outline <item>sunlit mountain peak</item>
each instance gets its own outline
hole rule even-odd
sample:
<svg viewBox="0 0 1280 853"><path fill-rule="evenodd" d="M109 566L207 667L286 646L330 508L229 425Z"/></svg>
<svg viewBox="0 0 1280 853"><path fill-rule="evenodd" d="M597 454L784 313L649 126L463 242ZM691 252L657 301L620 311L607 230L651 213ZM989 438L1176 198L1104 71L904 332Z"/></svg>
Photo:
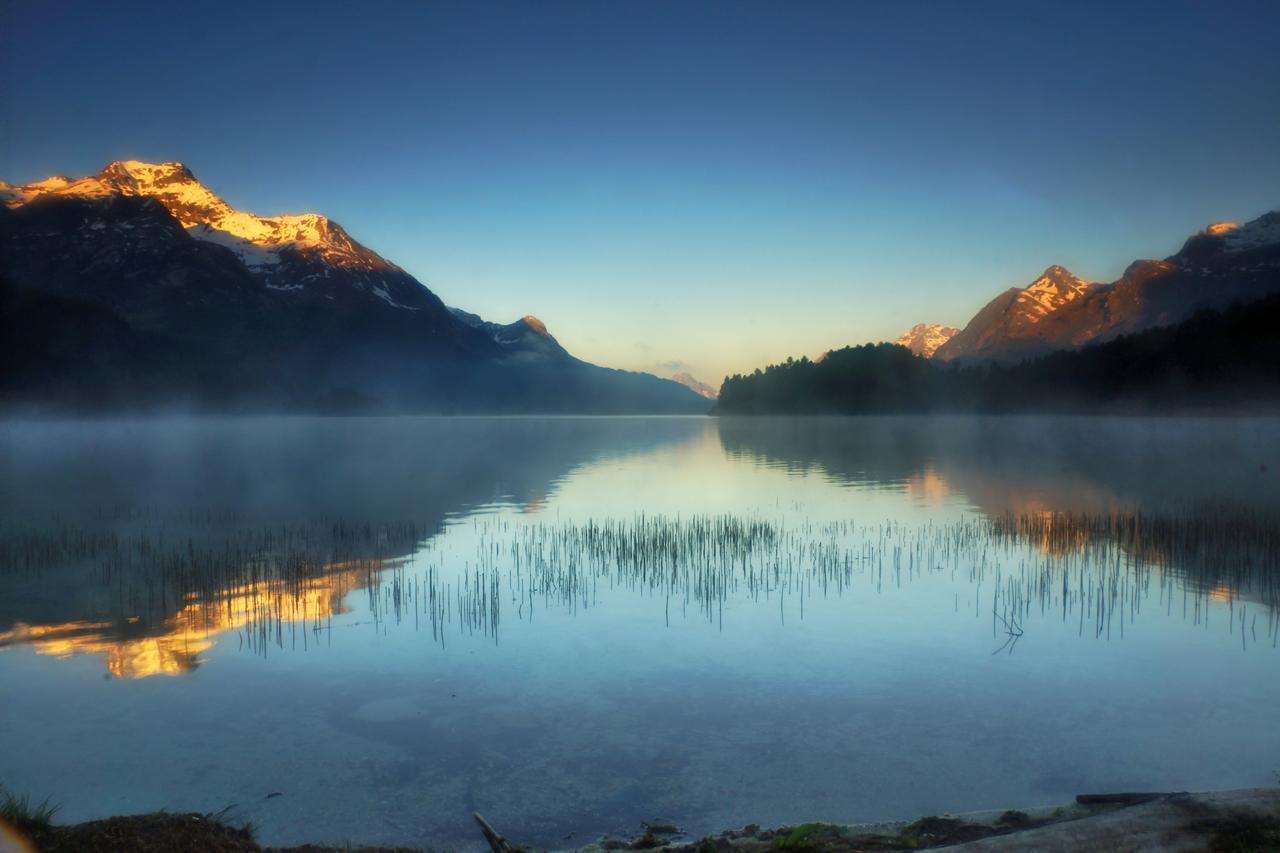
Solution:
<svg viewBox="0 0 1280 853"><path fill-rule="evenodd" d="M1212 223L1205 228L1202 233L1208 235L1219 235L1238 230L1241 227L1239 223L1227 221Z"/></svg>
<svg viewBox="0 0 1280 853"><path fill-rule="evenodd" d="M935 323L918 323L894 341L898 345L906 347L919 356L930 357L943 345L961 331L957 328Z"/></svg>
<svg viewBox="0 0 1280 853"><path fill-rule="evenodd" d="M1223 247L1230 252L1239 252L1280 244L1280 211L1272 211L1244 224L1226 221L1211 224L1202 231L1201 235L1221 238Z"/></svg>
<svg viewBox="0 0 1280 853"><path fill-rule="evenodd" d="M280 264L286 251L304 253L332 265L371 271L399 270L396 266L352 239L341 226L321 214L309 213L263 217L236 209L199 181L191 170L181 162L150 163L136 160L113 161L95 175L73 180L58 176L20 186L0 186L0 197L8 207L18 207L44 196L103 198L115 195L149 197L159 201L192 237L231 249L249 268L263 272Z"/></svg>

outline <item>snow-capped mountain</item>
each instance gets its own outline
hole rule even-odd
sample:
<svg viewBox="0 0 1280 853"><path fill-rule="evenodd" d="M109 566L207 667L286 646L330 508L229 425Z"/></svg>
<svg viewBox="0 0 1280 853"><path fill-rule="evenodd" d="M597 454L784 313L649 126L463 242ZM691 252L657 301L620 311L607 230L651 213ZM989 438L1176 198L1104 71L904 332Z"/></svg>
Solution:
<svg viewBox="0 0 1280 853"><path fill-rule="evenodd" d="M187 166L177 162L152 164L135 161L114 161L96 175L74 180L59 176L19 187L0 182L0 197L9 208L19 208L37 199L67 198L108 200L117 196L151 198L159 202L193 238L229 249L249 270L262 277L267 288L284 291L325 290L324 282L341 270L342 285L366 291L393 307L420 311L423 287L397 266L353 240L341 226L318 214L309 214L262 217L234 209L196 179Z"/></svg>
<svg viewBox="0 0 1280 853"><path fill-rule="evenodd" d="M1280 212L1271 212L1243 225L1226 222L1213 224L1186 240L1180 251L1162 261L1142 260L1133 262L1118 280L1108 283L1090 283L1055 265L1025 288L1010 288L983 307L961 331L936 350L933 356L946 361L984 359L1011 361L1059 349L1078 347L1155 327L1176 324L1202 308L1222 309L1236 302L1248 302L1280 290Z"/></svg>
<svg viewBox="0 0 1280 853"><path fill-rule="evenodd" d="M307 214L266 218L236 210L199 182L187 167L177 162L151 164L133 160L112 162L97 175L74 180L59 175L36 183L16 187L0 182L0 197L12 208L42 197L107 198L115 194L156 198L193 237L228 247L248 266L261 270L280 265L284 252L315 253L333 265L378 270L399 269L351 239L342 228L321 215Z"/></svg>
<svg viewBox="0 0 1280 853"><path fill-rule="evenodd" d="M697 379L687 372L679 372L670 377L672 380L688 388L703 397L709 400L718 400L719 390Z"/></svg>
<svg viewBox="0 0 1280 853"><path fill-rule="evenodd" d="M422 410L705 411L701 398L667 379L600 368L571 357L531 316L504 327L451 309L410 274L353 239L340 225L318 214L263 217L236 210L197 180L183 164L119 161L86 178L55 177L20 186L0 182L0 287L16 289L13 303L41 313L28 327L45 329L43 341L33 342L31 363L0 376L0 399L19 387L35 402L50 388L66 388L69 400L87 394L89 366L128 365L95 377L106 398L124 392L149 399L198 398L204 402L282 407L337 404ZM62 352L41 352L56 339Z"/></svg>
<svg viewBox="0 0 1280 853"><path fill-rule="evenodd" d="M950 327L935 323L927 324L921 323L914 326L893 342L905 347L918 356L931 357L944 344L961 331L954 327Z"/></svg>

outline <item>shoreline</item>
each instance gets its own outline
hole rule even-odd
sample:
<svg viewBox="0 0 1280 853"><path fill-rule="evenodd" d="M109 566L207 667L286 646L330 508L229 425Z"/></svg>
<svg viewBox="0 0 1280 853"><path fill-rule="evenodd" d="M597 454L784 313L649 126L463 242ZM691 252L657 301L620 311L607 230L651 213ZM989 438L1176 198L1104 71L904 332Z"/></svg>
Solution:
<svg viewBox="0 0 1280 853"><path fill-rule="evenodd" d="M806 823L766 829L753 825L695 839L672 825L650 824L641 836L629 838L604 837L557 853L610 853L621 850L649 850L676 853L762 853L779 850L794 853L844 853L930 849L969 851L1061 851L1115 849L1135 850L1220 851L1280 849L1280 788L1253 788L1195 793L1130 793L1079 795L1074 802L1057 806L924 816L916 820L846 824ZM213 814L155 812L71 824L35 823L20 827L16 835L0 824L0 851L55 853L90 849L107 851L200 850L215 853L328 853L422 853L436 848L315 843L283 847L259 845L250 826L235 827ZM477 814L477 839L496 853L531 853L536 849L503 836Z"/></svg>

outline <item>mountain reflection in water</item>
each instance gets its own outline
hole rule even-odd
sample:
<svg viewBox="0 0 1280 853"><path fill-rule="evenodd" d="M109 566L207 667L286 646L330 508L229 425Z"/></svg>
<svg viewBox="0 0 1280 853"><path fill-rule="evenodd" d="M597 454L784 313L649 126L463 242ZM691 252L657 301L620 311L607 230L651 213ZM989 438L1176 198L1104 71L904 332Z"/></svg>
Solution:
<svg viewBox="0 0 1280 853"><path fill-rule="evenodd" d="M201 655L213 647L221 635L238 631L241 644L266 654L273 645L283 648L287 641L296 648L315 642L333 617L350 611L343 603L349 593L368 581L384 568L383 561L352 561L358 565L327 565L319 575L292 582L281 580L263 580L222 590L207 598L191 593L177 612L149 625L138 614L121 615L109 620L80 620L57 624L19 624L0 634L0 648L25 644L39 654L65 659L78 655L99 655L113 677L134 679L157 675L182 675L192 671L202 663Z"/></svg>

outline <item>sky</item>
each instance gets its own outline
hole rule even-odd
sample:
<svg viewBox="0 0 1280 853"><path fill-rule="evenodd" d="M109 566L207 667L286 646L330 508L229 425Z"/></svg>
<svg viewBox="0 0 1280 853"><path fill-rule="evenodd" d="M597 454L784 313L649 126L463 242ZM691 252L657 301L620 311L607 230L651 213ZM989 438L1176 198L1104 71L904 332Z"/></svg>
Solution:
<svg viewBox="0 0 1280 853"><path fill-rule="evenodd" d="M261 215L319 211L421 280L446 302L503 323L534 313L572 353L600 364L667 374L684 370L716 386L725 375L854 343L892 339L918 321L960 326L1001 289L1026 285L1055 262L1090 280L1113 280L1136 257L1164 257L1210 221L1249 219L1280 205L1280 2L1175 2L1107 4L782 2L121 3L0 0L0 178L13 182L94 173L111 160L181 161L233 206Z"/></svg>

